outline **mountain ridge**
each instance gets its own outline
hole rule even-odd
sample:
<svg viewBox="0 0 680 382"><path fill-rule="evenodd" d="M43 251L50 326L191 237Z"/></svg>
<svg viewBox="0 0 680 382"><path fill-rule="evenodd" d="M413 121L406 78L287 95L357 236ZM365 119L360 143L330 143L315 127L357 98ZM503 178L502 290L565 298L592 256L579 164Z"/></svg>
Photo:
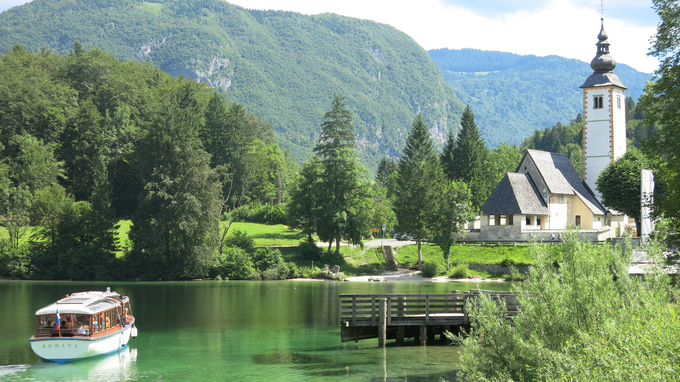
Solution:
<svg viewBox="0 0 680 382"><path fill-rule="evenodd" d="M460 100L472 107L478 124L489 147L495 147L502 142L513 144L521 144L523 140L537 130L552 126L558 122L567 123L582 111L582 89L578 88L593 71L589 64L579 60L554 55L548 56L522 55L504 52L473 49L452 50L448 49L435 49L428 52L440 69L448 84L453 88ZM614 71L628 88L626 95L637 99L642 95L645 83L652 78L651 74L640 72L627 65L619 63Z"/></svg>
<svg viewBox="0 0 680 382"><path fill-rule="evenodd" d="M329 109L334 92L344 95L354 113L358 145L363 161L373 169L384 155L395 157L399 155L416 113L422 112L433 136L442 144L449 129L457 131L459 117L463 107L426 51L405 34L388 25L331 14L308 16L292 12L248 10L219 0L158 0L152 3L135 0L36 0L0 13L0 51L5 51L15 44L22 44L34 52L43 47L68 55L77 39L85 49L97 47L124 61L148 62L173 75L185 75L218 87L233 101L244 105L247 109L273 124L279 144L300 161L311 155L324 113Z"/></svg>

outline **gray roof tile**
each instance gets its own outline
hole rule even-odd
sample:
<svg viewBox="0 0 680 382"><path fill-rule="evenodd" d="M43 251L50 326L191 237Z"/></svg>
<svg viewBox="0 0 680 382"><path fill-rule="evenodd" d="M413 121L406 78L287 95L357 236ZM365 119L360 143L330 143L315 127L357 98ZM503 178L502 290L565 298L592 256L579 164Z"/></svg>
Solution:
<svg viewBox="0 0 680 382"><path fill-rule="evenodd" d="M507 173L481 208L483 214L487 215L496 214L524 214L547 215L548 211L547 204L541 196L533 180L529 174L517 173Z"/></svg>

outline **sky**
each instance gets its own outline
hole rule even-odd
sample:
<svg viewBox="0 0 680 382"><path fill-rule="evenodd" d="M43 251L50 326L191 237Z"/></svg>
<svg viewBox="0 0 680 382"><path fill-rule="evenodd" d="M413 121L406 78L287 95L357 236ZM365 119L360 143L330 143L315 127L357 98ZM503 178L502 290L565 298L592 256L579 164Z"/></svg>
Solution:
<svg viewBox="0 0 680 382"><path fill-rule="evenodd" d="M343 0L339 1L321 0L231 0L230 3L251 9L287 10L306 14L333 13L388 24L407 34L426 50L445 48L453 49L470 48L508 52L525 55L531 54L539 56L556 55L590 62L595 55L597 38L600 28L601 0ZM617 62L629 65L640 71L651 73L658 67L658 60L647 55L652 37L660 20L652 8L652 0L610 0L604 3L604 17L605 29L609 37L610 51ZM26 3L26 0L0 0L0 11Z"/></svg>

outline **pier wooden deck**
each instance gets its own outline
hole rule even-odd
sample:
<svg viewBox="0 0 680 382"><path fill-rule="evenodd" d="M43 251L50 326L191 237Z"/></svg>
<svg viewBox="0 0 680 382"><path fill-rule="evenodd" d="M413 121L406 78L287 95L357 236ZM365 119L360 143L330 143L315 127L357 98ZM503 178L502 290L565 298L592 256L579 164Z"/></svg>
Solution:
<svg viewBox="0 0 680 382"><path fill-rule="evenodd" d="M511 292L500 292L473 289L468 292L460 293L454 291L449 294L341 294L341 341L346 342L377 338L380 346L384 346L387 339L395 339L397 343L403 343L408 337L424 346L428 340L432 341L438 334L443 341L445 331L455 332L468 329L472 318L469 313L470 304L477 304L480 294L485 294L496 300L504 300L510 317L517 314L518 306L515 294Z"/></svg>

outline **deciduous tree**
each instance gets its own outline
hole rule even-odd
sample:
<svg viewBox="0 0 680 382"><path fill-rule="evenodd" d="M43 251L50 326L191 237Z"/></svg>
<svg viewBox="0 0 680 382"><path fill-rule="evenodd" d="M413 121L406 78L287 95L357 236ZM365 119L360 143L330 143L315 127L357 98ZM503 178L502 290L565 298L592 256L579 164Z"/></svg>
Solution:
<svg viewBox="0 0 680 382"><path fill-rule="evenodd" d="M648 167L648 162L644 157L641 152L633 147L627 149L626 154L615 161L610 163L600 174L596 182L597 188L602 196L602 201L604 205L629 216L635 219L638 238L641 234L641 170Z"/></svg>

